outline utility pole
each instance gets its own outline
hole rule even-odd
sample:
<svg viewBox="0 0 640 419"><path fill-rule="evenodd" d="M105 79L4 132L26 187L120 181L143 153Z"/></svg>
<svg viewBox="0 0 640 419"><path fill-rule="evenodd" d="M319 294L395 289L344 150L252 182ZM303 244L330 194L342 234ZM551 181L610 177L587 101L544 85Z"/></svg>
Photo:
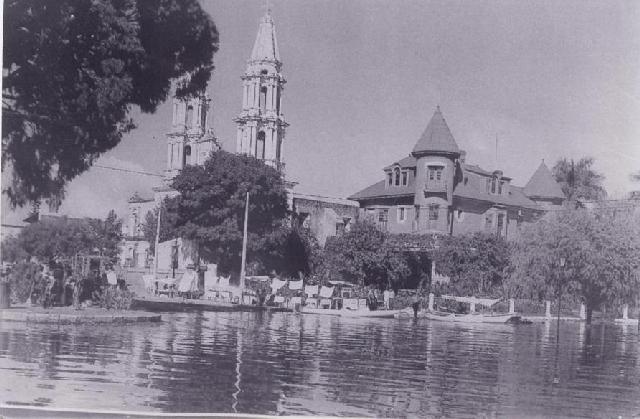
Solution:
<svg viewBox="0 0 640 419"><path fill-rule="evenodd" d="M249 206L249 194L247 191L246 198L245 210L244 219L243 242L242 251L241 268L240 277L240 284L241 292L243 292L245 286L246 266L247 239L248 218Z"/></svg>

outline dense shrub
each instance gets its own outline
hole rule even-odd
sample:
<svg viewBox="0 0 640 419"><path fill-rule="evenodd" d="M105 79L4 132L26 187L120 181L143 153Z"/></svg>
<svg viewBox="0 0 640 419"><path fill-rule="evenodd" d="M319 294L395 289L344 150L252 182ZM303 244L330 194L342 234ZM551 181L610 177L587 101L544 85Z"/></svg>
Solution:
<svg viewBox="0 0 640 419"><path fill-rule="evenodd" d="M97 292L95 301L98 306L105 309L126 310L131 307L134 294L133 292L113 287L104 287L101 291Z"/></svg>

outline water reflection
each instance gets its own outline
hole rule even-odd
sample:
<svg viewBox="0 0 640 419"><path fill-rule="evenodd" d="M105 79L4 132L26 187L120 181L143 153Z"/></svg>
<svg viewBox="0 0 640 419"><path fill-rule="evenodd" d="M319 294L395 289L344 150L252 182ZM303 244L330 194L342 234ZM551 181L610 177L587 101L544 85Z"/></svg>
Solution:
<svg viewBox="0 0 640 419"><path fill-rule="evenodd" d="M557 346L555 324L518 326L482 325L451 325L420 320L363 320L311 315L248 313L166 313L162 324L119 327L48 327L6 323L0 324L0 392L3 402L58 407L86 407L112 409L203 412L208 411L283 414L323 414L369 416L594 416L627 416L640 414L640 347L637 329L621 325L562 324Z"/></svg>

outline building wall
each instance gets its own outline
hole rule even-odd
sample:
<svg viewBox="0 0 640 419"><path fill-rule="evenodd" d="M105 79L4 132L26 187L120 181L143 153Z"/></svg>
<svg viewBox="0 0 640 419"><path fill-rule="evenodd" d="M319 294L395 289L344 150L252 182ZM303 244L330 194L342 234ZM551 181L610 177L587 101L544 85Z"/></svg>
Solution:
<svg viewBox="0 0 640 419"><path fill-rule="evenodd" d="M329 202L325 200L296 197L294 194L293 199L293 208L296 215L295 219L301 226L310 230L321 246L323 246L328 238L336 235L341 230L349 231L350 226L358 217L358 209L357 204L341 204L337 202Z"/></svg>

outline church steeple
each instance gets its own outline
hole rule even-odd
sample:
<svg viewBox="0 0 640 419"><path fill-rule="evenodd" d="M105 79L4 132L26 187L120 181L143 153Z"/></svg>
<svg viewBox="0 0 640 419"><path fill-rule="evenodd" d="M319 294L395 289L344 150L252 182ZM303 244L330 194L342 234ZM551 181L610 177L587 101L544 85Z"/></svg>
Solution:
<svg viewBox="0 0 640 419"><path fill-rule="evenodd" d="M281 73L281 63L273 19L269 11L259 21L258 32L245 73L242 77L243 83L243 91L242 110L240 114L235 120L237 124L237 152L253 156L280 170L283 170L282 146L285 134L285 129L288 125L284 119L281 106L282 93L285 80Z"/></svg>
<svg viewBox="0 0 640 419"><path fill-rule="evenodd" d="M167 164L165 172L165 183L170 183L175 176L187 165L202 165L212 152L219 148L217 141L210 126L209 113L211 106L211 101L204 92L193 97L181 99L176 97L173 98L173 113L171 129L167 134Z"/></svg>

